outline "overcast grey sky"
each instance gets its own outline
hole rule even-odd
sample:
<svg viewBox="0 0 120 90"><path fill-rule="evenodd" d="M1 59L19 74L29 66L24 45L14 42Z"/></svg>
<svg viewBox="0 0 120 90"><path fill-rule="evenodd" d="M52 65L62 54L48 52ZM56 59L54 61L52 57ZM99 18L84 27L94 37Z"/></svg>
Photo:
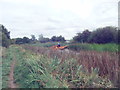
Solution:
<svg viewBox="0 0 120 90"><path fill-rule="evenodd" d="M0 24L3 24L10 32L11 30L11 38L21 37L25 36L30 37L31 34L34 34L37 38L38 36L38 35L42 34L46 37L51 37L54 35L61 35L65 37L67 39L71 39L74 35L75 37L76 33L84 31L86 29L93 30L99 27L109 26L110 25L114 26L118 26L118 1L120 0L0 0Z"/></svg>

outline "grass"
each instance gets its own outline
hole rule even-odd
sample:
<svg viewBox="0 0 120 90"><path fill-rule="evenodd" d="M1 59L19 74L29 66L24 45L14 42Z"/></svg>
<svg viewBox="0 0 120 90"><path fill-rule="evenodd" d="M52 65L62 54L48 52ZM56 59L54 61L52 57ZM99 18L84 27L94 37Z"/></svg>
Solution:
<svg viewBox="0 0 120 90"><path fill-rule="evenodd" d="M50 58L52 57L53 59L55 55L57 57L60 59L61 63L66 61L72 58L74 58L79 64L84 66L85 67L90 71L90 69L91 67L96 68L96 67L99 68L99 75L101 76L105 76L109 77L109 78L114 84L118 84L116 83L118 80L118 71L117 71L119 66L118 65L118 59L119 61L118 55L119 57L118 53L114 52L104 52L88 51L82 51L78 52L68 51L70 52L62 51L50 50L50 49L38 47L26 46L22 46L28 50L32 50L32 52L34 52L39 55L39 54L43 54Z"/></svg>
<svg viewBox="0 0 120 90"><path fill-rule="evenodd" d="M73 44L69 45L69 47L68 48L72 50L78 51L82 50L87 51L91 51L89 50L94 51L101 51L99 52L103 51L114 52L118 52L119 51L119 47L118 49L119 45L117 44L92 44L82 43L84 44L76 43L78 44L75 44L71 45Z"/></svg>
<svg viewBox="0 0 120 90"><path fill-rule="evenodd" d="M46 43L40 43L32 44L32 46L36 46L45 47L50 47L58 44L58 42L48 42ZM60 43L62 47L63 46L67 44L66 43Z"/></svg>
<svg viewBox="0 0 120 90"><path fill-rule="evenodd" d="M8 78L10 70L10 66L13 59L13 53L12 55L13 51L13 48L9 48L7 49L3 48L3 52L1 53L3 53L2 58L2 88L8 88L8 79L10 78Z"/></svg>
<svg viewBox="0 0 120 90"><path fill-rule="evenodd" d="M52 77L51 73L49 73L49 70L43 70L46 69L41 66L40 67L40 63L42 64L43 63L48 63L44 61L45 62L41 62L43 60L48 60L49 62L49 59L46 59L44 56L40 55L42 56L37 56L33 53L29 52L27 52L24 54L24 58L19 59L21 58L18 57L22 54L19 53L19 56L16 56L19 58L18 63L16 67L15 74L16 82L18 82L20 86L20 87L25 88L40 88L44 87L49 88L55 88L60 87L60 85L58 85L62 82L56 79L57 78ZM65 85L61 85L61 88L62 87L66 87ZM44 84L45 82L45 86Z"/></svg>
<svg viewBox="0 0 120 90"><path fill-rule="evenodd" d="M106 44L95 44L81 43L69 44L65 43L61 43L61 47L62 46L68 45L68 49L76 51L82 51L80 50L89 51L97 51L101 52L105 51L110 52L118 52L119 50L118 46L119 48L119 44L110 43ZM50 42L48 43L40 43L32 44L32 46L43 47L50 47L58 44L56 43L58 42L51 42L53 43Z"/></svg>
<svg viewBox="0 0 120 90"><path fill-rule="evenodd" d="M7 54L9 60L11 57L11 60L3 61L7 63L4 63L4 65L6 64L10 65L10 62L7 61L12 61L13 55L16 57L17 63L15 67L14 75L15 77L15 81L19 86L21 88L68 88L72 87L83 88L106 88L117 87L117 81L119 78L117 77L118 73L118 67L119 67L117 63L118 61L118 54L113 52L104 52L88 51L84 51L76 52L70 51L68 52L64 51L50 50L52 49L37 46L27 45L17 46L13 45L8 49ZM4 66L5 70L3 71L8 70L9 73L9 71L8 67ZM5 57L6 58L7 60L7 57Z"/></svg>
<svg viewBox="0 0 120 90"><path fill-rule="evenodd" d="M0 76L2 76L2 61L3 53L5 52L5 48L2 48L2 46L0 46ZM0 77L0 89L2 89L2 77Z"/></svg>
<svg viewBox="0 0 120 90"><path fill-rule="evenodd" d="M87 52L83 52L79 55L81 58L82 56L85 61L77 59L78 57L74 56L76 55L70 56L74 53L68 53L71 55L68 56L67 54L56 51L53 52L51 51L47 53L47 50L47 49L40 48L31 46L32 47L26 46L23 47L26 48L26 54L24 54L26 58L22 59L24 61L18 60L20 61L18 65L19 65L18 68L19 66L20 71L17 69L18 72L22 71L20 72L23 72L20 74L18 74L22 76L17 76L16 82L20 81L21 80L22 87L27 87L31 88L38 87L52 88L52 87L56 88L63 87L67 88L68 87L113 87L113 85L111 81L107 78L110 78L113 68L111 65L111 70L107 65L113 64L115 67L114 62L115 58L111 58L108 53L99 54L101 53L96 54L96 57L93 55L91 55L96 53L92 52L92 54L89 53L91 52L85 53ZM100 59L99 57L99 60L103 59L103 61L98 61L98 57L101 56L102 58ZM104 56L108 55L107 58L108 58L106 61ZM94 60L90 60L92 57L94 58ZM32 52L27 52L30 50L32 50ZM83 55L88 54L86 57ZM38 48L40 52L36 52L38 51ZM65 57L63 56L61 55L65 55ZM20 69L21 67L23 70ZM46 53L44 53L45 51ZM36 53L33 53L34 52ZM60 58L61 57L63 58ZM109 61L110 60L112 61ZM24 77L26 78L23 78ZM115 80L115 77L114 78ZM22 80L23 79L25 80Z"/></svg>
<svg viewBox="0 0 120 90"><path fill-rule="evenodd" d="M43 55L39 56L39 57L33 54L27 53L28 55L26 56L27 58L26 57L23 64L23 60L19 65L16 71L17 71L16 73L22 72L19 74L21 75L16 76L16 82L20 81L21 79L21 83L20 83L22 87L27 88L25 87L32 88L60 88L77 87L108 87L112 87L112 83L108 80L98 76L98 72L94 69L92 67L92 71L90 74L84 67L77 65L76 67L76 62L71 62L73 61L72 59L67 62L64 62L64 64L60 64L59 59L57 58L52 59L48 58L47 57ZM74 75L72 74L74 71ZM104 82L107 81L107 83ZM103 84L103 85L101 84L102 82Z"/></svg>

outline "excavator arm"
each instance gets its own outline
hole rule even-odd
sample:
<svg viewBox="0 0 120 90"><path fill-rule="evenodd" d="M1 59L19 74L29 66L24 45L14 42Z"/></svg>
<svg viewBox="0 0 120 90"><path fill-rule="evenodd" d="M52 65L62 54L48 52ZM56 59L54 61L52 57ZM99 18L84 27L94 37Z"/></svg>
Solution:
<svg viewBox="0 0 120 90"><path fill-rule="evenodd" d="M57 47L57 45L50 47L51 49L58 50L63 50L67 48L69 46L65 45L67 46L63 46Z"/></svg>

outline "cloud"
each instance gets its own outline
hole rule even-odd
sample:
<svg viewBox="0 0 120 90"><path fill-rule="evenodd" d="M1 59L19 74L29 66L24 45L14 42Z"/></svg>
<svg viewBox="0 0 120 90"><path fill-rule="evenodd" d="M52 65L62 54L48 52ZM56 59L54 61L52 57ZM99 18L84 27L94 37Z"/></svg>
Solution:
<svg viewBox="0 0 120 90"><path fill-rule="evenodd" d="M19 36L20 37L26 36L30 37L31 34L35 34L37 36L41 34L42 34L47 37L50 37L54 35L62 35L69 39L74 36L77 32L81 32L85 29L89 29L92 30L99 27L108 25L117 26L118 15L117 8L118 8L117 5L118 0L0 0L0 10L2 10L2 12L0 12L0 23L2 24L11 31L11 37L13 37L14 38Z"/></svg>

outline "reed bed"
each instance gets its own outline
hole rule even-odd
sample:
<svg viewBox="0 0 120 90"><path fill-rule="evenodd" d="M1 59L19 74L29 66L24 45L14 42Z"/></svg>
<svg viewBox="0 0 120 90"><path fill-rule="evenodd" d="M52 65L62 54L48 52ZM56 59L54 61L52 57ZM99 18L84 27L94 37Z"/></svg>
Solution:
<svg viewBox="0 0 120 90"><path fill-rule="evenodd" d="M119 60L119 56L120 54L116 52L105 52L89 51L81 51L77 52L68 50L67 51L63 50L65 51L57 50L53 50L48 48L33 46L35 47L28 45L23 45L22 47L33 52L37 55L41 54L49 58L55 58L55 57L59 59L59 65L64 65L65 62L68 62L68 60L72 60L71 63L71 64L78 65L82 65L88 72L92 72L92 69L90 68L96 68L98 71L98 75L105 78L109 78L109 79L114 85L114 86L118 87L119 85L119 75L118 75L120 71L120 66L118 64Z"/></svg>

